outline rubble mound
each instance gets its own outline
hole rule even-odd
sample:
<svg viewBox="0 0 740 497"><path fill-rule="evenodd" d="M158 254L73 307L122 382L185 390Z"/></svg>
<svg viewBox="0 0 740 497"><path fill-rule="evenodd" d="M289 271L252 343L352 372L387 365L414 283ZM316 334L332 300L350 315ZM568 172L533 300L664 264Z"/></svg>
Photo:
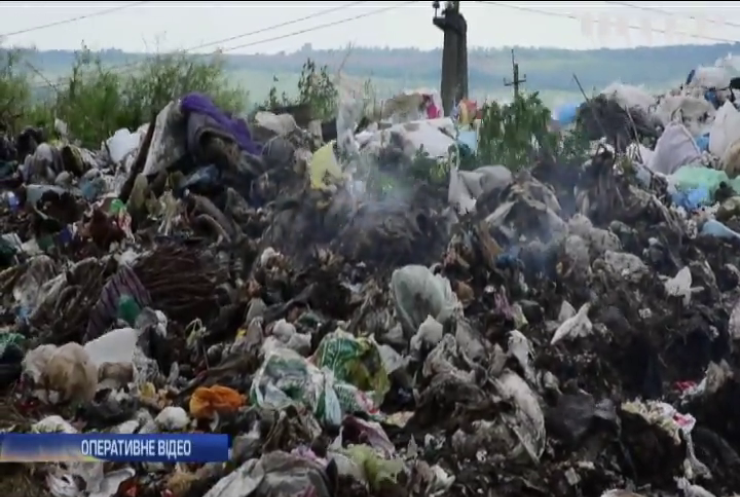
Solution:
<svg viewBox="0 0 740 497"><path fill-rule="evenodd" d="M275 496L633 496L729 496L740 488L739 357L733 346L740 337L740 235L736 230L740 204L728 172L672 161L667 175L652 170L654 162L630 160L625 151L634 139L661 138L649 115L604 94L579 109L578 122L615 146L600 146L584 165L551 162L513 173L500 166L446 170L449 191L421 183L393 194L371 192L359 166L383 156L383 130L352 133L333 123L339 142L323 144L289 117L258 113L258 133L221 112L204 95L190 95L165 107L153 122L136 132L119 131L99 153L81 149L71 142L47 143L42 135L24 133L2 181L0 257L0 385L0 429L7 433L224 434L230 447L224 461L42 462L4 466L9 495L218 497ZM394 154L411 154L415 131L443 128L447 118L395 130ZM428 140L444 156L455 141L442 131Z"/></svg>

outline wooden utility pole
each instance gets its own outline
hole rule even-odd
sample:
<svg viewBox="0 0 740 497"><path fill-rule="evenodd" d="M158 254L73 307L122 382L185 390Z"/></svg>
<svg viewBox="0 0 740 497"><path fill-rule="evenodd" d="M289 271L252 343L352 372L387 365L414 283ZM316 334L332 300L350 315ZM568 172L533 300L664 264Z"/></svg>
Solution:
<svg viewBox="0 0 740 497"><path fill-rule="evenodd" d="M440 6L439 1L434 1L433 6L435 10L435 15L432 23L444 32L444 41L442 63L441 86L441 97L445 115L450 115L454 105L468 95L468 65L467 42L467 24L463 16L460 12L460 1L447 1L441 16L438 11Z"/></svg>
<svg viewBox="0 0 740 497"><path fill-rule="evenodd" d="M526 75L524 75L523 79L519 79L519 66L515 58L514 51L512 48L511 53L512 64L513 76L513 81L508 82L504 78L504 86L508 87L513 86L515 98L519 96L519 85L526 82Z"/></svg>

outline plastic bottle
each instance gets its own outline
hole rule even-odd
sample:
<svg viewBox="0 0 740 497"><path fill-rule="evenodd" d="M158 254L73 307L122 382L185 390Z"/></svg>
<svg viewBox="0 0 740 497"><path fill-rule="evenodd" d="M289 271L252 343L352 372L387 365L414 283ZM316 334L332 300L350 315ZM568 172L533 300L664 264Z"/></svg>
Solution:
<svg viewBox="0 0 740 497"><path fill-rule="evenodd" d="M20 202L17 196L12 192L8 192L4 195L12 212L17 212L20 206Z"/></svg>
<svg viewBox="0 0 740 497"><path fill-rule="evenodd" d="M127 294L121 296L117 305L117 317L128 323L132 327L141 311L140 307L134 298Z"/></svg>

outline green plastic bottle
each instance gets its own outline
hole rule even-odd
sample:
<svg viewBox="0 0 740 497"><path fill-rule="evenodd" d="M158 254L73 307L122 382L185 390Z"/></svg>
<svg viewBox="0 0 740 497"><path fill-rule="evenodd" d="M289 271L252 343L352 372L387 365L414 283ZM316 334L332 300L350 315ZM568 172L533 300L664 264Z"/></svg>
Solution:
<svg viewBox="0 0 740 497"><path fill-rule="evenodd" d="M141 312L141 308L140 307L133 297L127 294L120 297L117 306L117 318L123 320L131 326L135 324L136 320Z"/></svg>

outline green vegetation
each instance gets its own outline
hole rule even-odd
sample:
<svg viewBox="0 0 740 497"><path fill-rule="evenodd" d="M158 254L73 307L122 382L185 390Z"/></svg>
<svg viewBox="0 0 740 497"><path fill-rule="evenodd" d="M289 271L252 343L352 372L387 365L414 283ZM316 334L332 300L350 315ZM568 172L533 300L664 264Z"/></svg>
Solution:
<svg viewBox="0 0 740 497"><path fill-rule="evenodd" d="M313 60L308 59L303 65L297 84L297 98L291 98L284 90L279 97L276 86L270 87L267 100L263 103L267 107L274 107L301 104L310 104L315 117L322 120L334 118L337 114L338 90L330 77L326 66L319 68Z"/></svg>
<svg viewBox="0 0 740 497"><path fill-rule="evenodd" d="M225 76L222 60L215 58L200 62L177 53L144 60L136 72L128 73L104 67L100 58L83 49L76 56L67 76L46 85L53 91L40 94L22 53L6 51L0 73L0 120L13 131L30 124L50 129L56 117L68 124L70 134L83 145L95 148L116 130L123 127L133 129L148 121L173 98L187 92L197 91L209 94L219 106L231 112L242 112L247 106L247 94L239 88L231 85Z"/></svg>
<svg viewBox="0 0 740 497"><path fill-rule="evenodd" d="M524 88L538 91L545 104L552 105L581 98L572 76L576 73L588 93L594 88L598 90L617 80L627 83L644 85L652 89L663 89L684 80L689 70L697 66L710 64L736 49L732 44L689 45L611 50L607 49L578 51L541 48L515 48L521 72L528 78ZM343 73L361 81L372 79L374 88L381 97L387 97L405 88L429 87L438 89L441 54L440 50L424 51L416 49L387 49L354 47L350 50L314 50L307 44L302 50L292 53L262 54L226 54L220 57L225 73L233 84L248 89L256 104L262 101L272 86L276 87L278 97L284 92L291 98L297 97L296 89L302 66L309 57L319 67L328 66L330 75L340 67ZM512 92L502 84L504 78L511 78L510 48L486 49L472 48L469 53L470 91L474 98L511 100ZM24 58L45 76L32 75L37 85L45 86L44 78L52 82L67 76L76 58L74 51L60 51L27 52ZM147 58L147 54L131 54L116 50L107 50L96 53L104 67L118 67L141 62ZM198 56L201 63L211 59L207 56Z"/></svg>

